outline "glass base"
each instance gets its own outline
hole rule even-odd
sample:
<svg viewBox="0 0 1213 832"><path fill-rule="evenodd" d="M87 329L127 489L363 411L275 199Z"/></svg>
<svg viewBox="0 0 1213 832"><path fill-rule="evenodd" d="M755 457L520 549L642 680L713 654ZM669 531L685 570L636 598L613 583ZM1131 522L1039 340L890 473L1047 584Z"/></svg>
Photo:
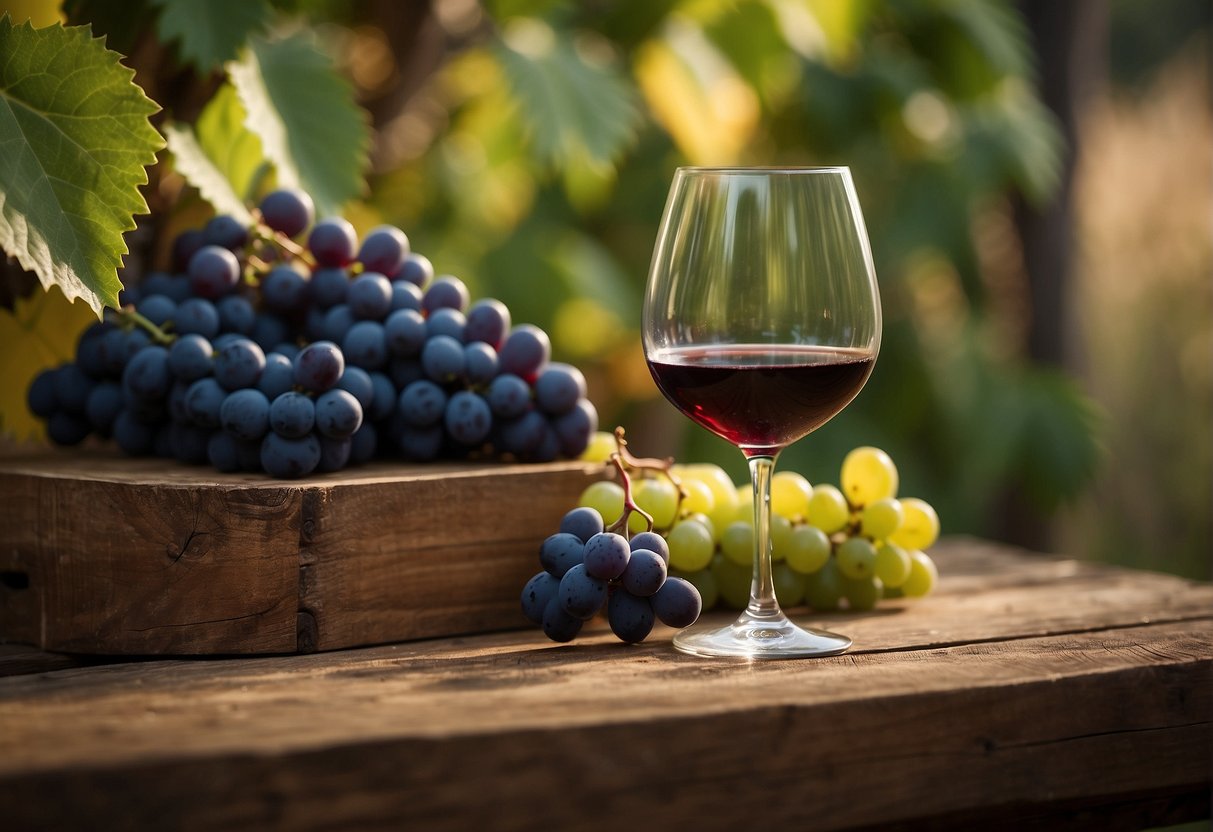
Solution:
<svg viewBox="0 0 1213 832"><path fill-rule="evenodd" d="M778 659L831 656L841 654L853 644L850 637L825 631L805 629L793 624L780 610L769 616L758 616L746 610L735 622L723 627L694 627L681 631L674 636L673 644L680 651L699 656L756 659Z"/></svg>

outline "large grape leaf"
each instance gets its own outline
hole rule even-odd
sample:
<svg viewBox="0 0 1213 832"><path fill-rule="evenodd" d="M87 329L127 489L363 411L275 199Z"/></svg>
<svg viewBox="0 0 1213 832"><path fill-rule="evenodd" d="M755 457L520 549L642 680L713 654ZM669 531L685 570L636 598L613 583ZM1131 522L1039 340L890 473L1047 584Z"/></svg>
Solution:
<svg viewBox="0 0 1213 832"><path fill-rule="evenodd" d="M608 170L634 140L639 124L640 114L630 87L612 67L589 59L576 49L570 37L560 37L546 28L537 30L528 25L521 35L510 29L496 51L512 96L519 106L519 116L527 131L535 156L542 162L559 167L586 162Z"/></svg>
<svg viewBox="0 0 1213 832"><path fill-rule="evenodd" d="M178 41L181 58L205 71L212 70L237 57L239 50L251 36L264 30L273 12L265 0L153 0L161 9L158 24L158 32L162 41Z"/></svg>
<svg viewBox="0 0 1213 832"><path fill-rule="evenodd" d="M0 389L0 433L22 441L43 436L43 425L27 408L26 393L34 377L43 370L69 360L73 357L76 339L93 317L84 303L68 303L58 290L38 291L28 298L17 298L12 311L0 307Z"/></svg>
<svg viewBox="0 0 1213 832"><path fill-rule="evenodd" d="M362 194L369 141L367 118L354 102L351 86L335 71L331 60L305 31L277 40L254 39L239 60L228 64L229 76L247 113L246 125L260 138L266 157L276 165L278 183L285 187L300 187L311 195L321 216L339 212L343 203Z"/></svg>
<svg viewBox="0 0 1213 832"><path fill-rule="evenodd" d="M223 84L201 113L194 128L185 124L170 124L165 129L169 150L173 153L175 169L219 212L229 214L244 222L252 220L246 205L255 196L252 192L262 166L266 163L260 141L245 125L246 113L233 87L229 84Z"/></svg>
<svg viewBox="0 0 1213 832"><path fill-rule="evenodd" d="M158 109L132 81L133 72L119 64L119 54L110 51L84 27L53 26L35 30L28 24L13 26L7 14L0 21L0 197L0 246L47 287L58 285L69 299L81 297L99 314L104 305L116 306L121 285L116 272L127 249L121 234L135 227L132 215L148 211L139 187L147 182L146 168L164 143L147 118Z"/></svg>

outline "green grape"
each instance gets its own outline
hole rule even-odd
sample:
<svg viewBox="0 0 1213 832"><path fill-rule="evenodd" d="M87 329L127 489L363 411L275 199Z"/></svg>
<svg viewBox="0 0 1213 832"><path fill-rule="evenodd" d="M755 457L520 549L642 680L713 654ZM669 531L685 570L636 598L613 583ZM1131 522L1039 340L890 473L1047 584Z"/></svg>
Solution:
<svg viewBox="0 0 1213 832"><path fill-rule="evenodd" d="M689 479L682 481L681 486L685 492L681 505L681 511L687 514L701 513L708 514L714 510L716 501L713 493L707 484L698 480Z"/></svg>
<svg viewBox="0 0 1213 832"><path fill-rule="evenodd" d="M806 514L807 521L828 535L840 530L848 523L850 512L846 499L839 489L831 485L817 485L813 490Z"/></svg>
<svg viewBox="0 0 1213 832"><path fill-rule="evenodd" d="M793 607L801 603L804 598L806 577L796 572L783 563L773 565L772 576L776 597L781 607L788 608Z"/></svg>
<svg viewBox="0 0 1213 832"><path fill-rule="evenodd" d="M717 583L719 595L726 605L734 609L745 609L749 602L752 579L752 570L749 564L744 566L734 562L718 554L714 557L711 569Z"/></svg>
<svg viewBox="0 0 1213 832"><path fill-rule="evenodd" d="M678 491L668 479L655 477L643 479L634 484L632 492L634 501L637 506L652 516L654 529L667 529L673 525L677 512L679 496ZM646 529L644 518L634 512L629 519L629 531L633 534Z"/></svg>
<svg viewBox="0 0 1213 832"><path fill-rule="evenodd" d="M579 459L594 462L607 462L616 448L614 436L610 433L600 431L593 434L588 445L581 455Z"/></svg>
<svg viewBox="0 0 1213 832"><path fill-rule="evenodd" d="M804 518L807 514L809 500L812 494L812 487L802 475L793 471L782 471L774 474L771 481L771 510L773 514L792 520Z"/></svg>
<svg viewBox="0 0 1213 832"><path fill-rule="evenodd" d="M918 498L908 498L901 501L903 512L903 519L899 528L889 537L890 541L907 549L926 550L937 540L940 530L940 524L937 514L930 504Z"/></svg>
<svg viewBox="0 0 1213 832"><path fill-rule="evenodd" d="M806 600L811 608L818 611L828 611L837 609L843 593L843 583L844 579L838 570L834 559L829 559L821 569L806 578L805 590Z"/></svg>
<svg viewBox="0 0 1213 832"><path fill-rule="evenodd" d="M911 560L910 573L907 579L900 588L905 597L922 597L934 590L938 580L938 573L936 565L929 557L920 551L912 551L908 554Z"/></svg>
<svg viewBox="0 0 1213 832"><path fill-rule="evenodd" d="M611 481L599 481L588 486L582 493L578 501L580 506L596 509L603 518L607 526L621 517L624 507L624 489L618 484Z"/></svg>
<svg viewBox="0 0 1213 832"><path fill-rule="evenodd" d="M719 539L714 521L706 514L699 513L688 515L685 520L695 521L703 525L709 532L715 545Z"/></svg>
<svg viewBox="0 0 1213 832"><path fill-rule="evenodd" d="M789 567L803 574L813 574L823 567L829 558L831 551L831 544L827 534L812 525L800 525L793 529L786 561Z"/></svg>
<svg viewBox="0 0 1213 832"><path fill-rule="evenodd" d="M902 548L887 542L876 550L875 574L886 588L898 587L902 586L910 575L911 561L909 554Z"/></svg>
<svg viewBox="0 0 1213 832"><path fill-rule="evenodd" d="M746 485L736 487L736 506L732 520L734 522L742 522L753 526L754 522L753 492L751 486Z"/></svg>
<svg viewBox="0 0 1213 832"><path fill-rule="evenodd" d="M754 531L752 526L746 523L738 521L731 524L725 528L720 540L721 550L725 557L733 563L744 566L748 568L753 562L754 550Z"/></svg>
<svg viewBox="0 0 1213 832"><path fill-rule="evenodd" d="M843 579L843 593L851 610L856 611L868 611L874 609L882 596L882 585L880 579L874 576L860 579Z"/></svg>
<svg viewBox="0 0 1213 832"><path fill-rule="evenodd" d="M702 610L706 612L715 606L719 599L719 590L716 578L711 568L707 568L692 572L682 572L674 569L669 572L670 576L684 578L694 585L699 592L702 600Z"/></svg>
<svg viewBox="0 0 1213 832"><path fill-rule="evenodd" d="M848 578L856 579L865 578L873 576L876 558L876 550L872 543L863 537L851 537L839 544L836 555L837 566L842 575Z"/></svg>
<svg viewBox="0 0 1213 832"><path fill-rule="evenodd" d="M770 536L772 548L772 560L776 562L784 560L791 546L791 541L793 530L791 522L781 515L771 514Z"/></svg>
<svg viewBox="0 0 1213 832"><path fill-rule="evenodd" d="M708 515L717 533L718 538L725 528L734 521L737 511L737 507L735 494L731 489L726 503L718 499L714 510Z"/></svg>
<svg viewBox="0 0 1213 832"><path fill-rule="evenodd" d="M852 507L859 509L875 501L896 496L899 481L896 467L887 453L875 447L859 447L848 453L843 462L841 473L841 481L842 489Z"/></svg>
<svg viewBox="0 0 1213 832"><path fill-rule="evenodd" d="M670 558L670 566L678 570L692 572L704 569L709 566L715 550L715 544L709 531L702 523L689 519L677 523L667 536Z"/></svg>
<svg viewBox="0 0 1213 832"><path fill-rule="evenodd" d="M735 501L735 490L732 480L725 471L716 465L703 463L677 464L671 467L671 473L683 481L690 480L701 482L706 485L712 492L716 506L726 505L731 507Z"/></svg>
<svg viewBox="0 0 1213 832"><path fill-rule="evenodd" d="M893 498L885 498L868 504L862 511L860 515L860 528L863 535L873 540L885 540L899 528L903 518L903 510L900 502Z"/></svg>

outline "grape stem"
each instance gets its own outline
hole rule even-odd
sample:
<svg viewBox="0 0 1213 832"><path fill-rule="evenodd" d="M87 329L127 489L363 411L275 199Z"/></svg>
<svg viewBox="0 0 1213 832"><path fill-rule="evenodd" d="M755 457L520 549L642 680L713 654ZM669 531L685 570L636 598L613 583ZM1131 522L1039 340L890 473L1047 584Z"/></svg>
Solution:
<svg viewBox="0 0 1213 832"><path fill-rule="evenodd" d="M646 530L652 531L654 527L653 517L635 503L632 494L632 484L629 470L660 472L672 483L678 495L675 511L675 517L679 517L679 510L685 494L680 481L670 470L674 462L673 456L664 459L635 457L627 448L624 428L619 426L613 431L617 449L610 456L609 461L619 472L624 492L624 511L619 519L606 528L609 532L626 532L630 515L634 512L639 514L646 520Z"/></svg>
<svg viewBox="0 0 1213 832"><path fill-rule="evenodd" d="M155 343L169 345L176 340L177 336L167 333L158 326L136 310L134 304L129 304L123 307L113 310L119 319L119 325L128 330L137 325L147 332Z"/></svg>
<svg viewBox="0 0 1213 832"><path fill-rule="evenodd" d="M271 228L265 224L259 211L254 209L253 213L254 223L252 230L253 236L259 241L265 243L302 261L312 268L317 265L309 251L284 234Z"/></svg>

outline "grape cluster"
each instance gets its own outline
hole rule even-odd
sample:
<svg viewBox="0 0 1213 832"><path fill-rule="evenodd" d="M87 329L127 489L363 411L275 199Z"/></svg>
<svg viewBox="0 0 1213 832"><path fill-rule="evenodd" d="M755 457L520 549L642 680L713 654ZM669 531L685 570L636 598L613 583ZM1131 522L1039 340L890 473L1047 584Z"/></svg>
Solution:
<svg viewBox="0 0 1213 832"><path fill-rule="evenodd" d="M251 228L223 215L177 237L173 249L174 274L154 273L123 293L123 308L85 330L78 343L74 362L40 373L27 392L31 412L47 421L48 435L59 445L76 445L91 434L112 439L127 454L172 457L186 463L210 463L221 471L261 471L283 479L333 471L380 456L399 455L413 461L497 454L537 463L582 454L597 428L597 413L586 396L586 380L574 366L550 361L550 341L542 329L528 324L512 326L509 308L493 298L471 303L466 285L454 276L436 276L428 258L411 251L406 235L398 228L381 225L359 241L351 224L340 217L315 221L311 199L299 191L277 190L264 198Z"/></svg>
<svg viewBox="0 0 1213 832"><path fill-rule="evenodd" d="M627 643L639 643L651 633L656 620L678 629L696 622L703 606L697 587L683 578L668 576L669 550L663 537L648 530L627 537L605 526L601 514L593 508L579 507L564 515L558 532L545 539L538 554L543 570L532 577L521 592L522 612L553 641L568 642L579 633L584 623L605 608L609 625L617 637Z"/></svg>
<svg viewBox="0 0 1213 832"><path fill-rule="evenodd" d="M891 458L878 448L862 447L849 452L841 468L841 489L825 483L814 487L800 474L786 470L773 475L771 489L771 537L774 586L780 605L791 608L803 603L818 611L873 609L882 597L921 597L932 591L938 579L937 567L924 551L939 537L939 520L932 506L917 498L897 499L898 472ZM670 574L684 578L699 589L706 610L720 603L739 610L748 604L752 578L754 541L753 501L749 484L737 487L723 470L711 464L673 465L672 469L679 486L660 476L642 480L632 488L635 503L654 517L654 526L668 544ZM625 489L611 480L591 484L580 496L579 504L610 518L622 515ZM608 434L596 434L585 456L601 460L615 439Z"/></svg>

